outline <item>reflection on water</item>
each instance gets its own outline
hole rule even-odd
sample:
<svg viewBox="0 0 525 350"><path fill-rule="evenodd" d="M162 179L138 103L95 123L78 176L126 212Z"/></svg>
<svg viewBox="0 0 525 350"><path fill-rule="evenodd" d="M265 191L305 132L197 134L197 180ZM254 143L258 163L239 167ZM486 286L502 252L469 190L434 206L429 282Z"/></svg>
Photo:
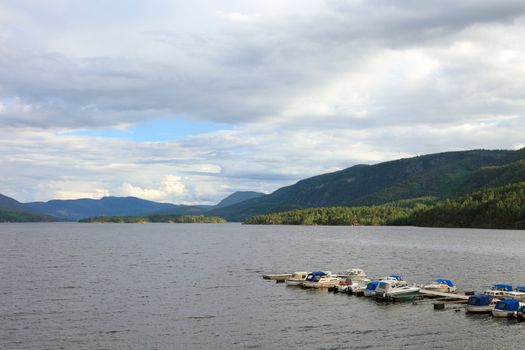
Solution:
<svg viewBox="0 0 525 350"><path fill-rule="evenodd" d="M512 320L496 320L486 315L467 315L462 308L450 307L443 311L434 311L430 302L383 304L370 299L291 287L260 279L263 272L330 270L335 272L358 266L374 277L398 272L410 282L422 284L439 277L451 278L462 289L484 290L494 283L525 284L525 231L431 229L392 227L319 227L165 224L88 224L61 223L57 224L0 224L0 349L7 349L175 349L286 348L328 349L349 348L361 349L438 348L521 348L525 337L525 325Z"/></svg>

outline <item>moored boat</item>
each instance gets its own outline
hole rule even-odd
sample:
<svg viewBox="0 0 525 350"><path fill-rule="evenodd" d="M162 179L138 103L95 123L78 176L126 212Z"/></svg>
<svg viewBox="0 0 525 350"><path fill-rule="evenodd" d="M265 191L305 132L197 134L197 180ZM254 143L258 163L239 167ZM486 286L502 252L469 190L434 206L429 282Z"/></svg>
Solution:
<svg viewBox="0 0 525 350"><path fill-rule="evenodd" d="M495 303L494 297L490 295L484 294L475 294L477 295L470 296L467 302L466 311L470 313L490 313L494 309Z"/></svg>
<svg viewBox="0 0 525 350"><path fill-rule="evenodd" d="M284 282L284 281L292 276L292 274L286 273L284 274L266 274L262 275L263 279L274 280L278 281L279 282Z"/></svg>
<svg viewBox="0 0 525 350"><path fill-rule="evenodd" d="M517 300L511 300L513 299L509 300L501 300L497 302L493 310L492 311L492 315L495 317L516 317L517 315L517 311L519 310L521 306L525 306L525 304L521 303Z"/></svg>
<svg viewBox="0 0 525 350"><path fill-rule="evenodd" d="M363 293L364 296L369 297L375 296L375 293L377 286L380 282L378 281L372 281L367 284L366 288L364 288Z"/></svg>
<svg viewBox="0 0 525 350"><path fill-rule="evenodd" d="M376 288L375 295L376 299L382 299L380 300L390 301L406 299L410 299L418 295L420 288L413 286L408 286L405 281L389 280L380 281Z"/></svg>
<svg viewBox="0 0 525 350"><path fill-rule="evenodd" d="M506 284L496 284L491 287L491 289L485 291L484 294L489 295L495 298L500 299L511 299L513 298L509 296L509 293L513 294L513 290L512 285Z"/></svg>
<svg viewBox="0 0 525 350"><path fill-rule="evenodd" d="M324 272L322 271L310 272L303 283L303 288L332 288L338 285L341 279L340 277L334 276L328 271Z"/></svg>
<svg viewBox="0 0 525 350"><path fill-rule="evenodd" d="M285 280L286 284L289 286L302 286L304 281L308 275L310 273L306 272L295 272L293 273L292 273L291 277Z"/></svg>
<svg viewBox="0 0 525 350"><path fill-rule="evenodd" d="M423 289L428 290L441 292L450 293L454 293L457 291L457 287L455 286L451 280L445 279L440 279L442 278L434 280L431 284L423 286Z"/></svg>

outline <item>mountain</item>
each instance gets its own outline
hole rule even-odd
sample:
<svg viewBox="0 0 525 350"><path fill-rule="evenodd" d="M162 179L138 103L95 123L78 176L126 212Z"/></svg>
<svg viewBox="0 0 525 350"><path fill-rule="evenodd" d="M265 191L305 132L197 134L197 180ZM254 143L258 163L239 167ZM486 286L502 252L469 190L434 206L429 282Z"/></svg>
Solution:
<svg viewBox="0 0 525 350"><path fill-rule="evenodd" d="M267 195L265 193L250 191L238 191L233 193L219 202L214 208L221 208L233 205L250 199L257 198Z"/></svg>
<svg viewBox="0 0 525 350"><path fill-rule="evenodd" d="M225 217L228 221L241 221L253 215L313 207L374 205L422 197L446 198L460 195L483 187L501 185L512 182L525 181L525 148L516 151L504 150L479 150L439 153L385 162L373 165L356 165L340 171L321 175L302 180L291 186L284 187L268 195L252 199L226 207L211 210L207 214Z"/></svg>
<svg viewBox="0 0 525 350"><path fill-rule="evenodd" d="M4 195L0 194L0 222L25 222L48 221L53 221L57 219L50 217L32 212L25 207L25 205L11 198Z"/></svg>
<svg viewBox="0 0 525 350"><path fill-rule="evenodd" d="M184 206L178 206L173 204L153 202L133 197L104 197L100 199L53 200L46 202L38 202L26 203L25 206L35 212L60 218L67 220L78 220L84 218L102 216L139 216L153 214L161 212L174 211Z"/></svg>

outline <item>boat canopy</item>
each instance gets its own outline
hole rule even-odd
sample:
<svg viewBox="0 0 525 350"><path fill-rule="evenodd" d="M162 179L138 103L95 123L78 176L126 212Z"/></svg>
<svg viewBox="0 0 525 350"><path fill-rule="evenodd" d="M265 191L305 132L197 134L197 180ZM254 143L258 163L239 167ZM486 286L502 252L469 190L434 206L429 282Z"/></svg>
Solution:
<svg viewBox="0 0 525 350"><path fill-rule="evenodd" d="M447 279L436 279L434 282L440 283L444 283L448 285L449 287L453 287L454 285L452 281Z"/></svg>
<svg viewBox="0 0 525 350"><path fill-rule="evenodd" d="M485 306L490 305L491 302L493 298L489 295L483 294L478 294L476 295L470 296L468 300L468 305L479 306Z"/></svg>
<svg viewBox="0 0 525 350"><path fill-rule="evenodd" d="M504 311L517 311L519 308L520 304L518 300L500 300L502 301L498 301L495 307L495 309L501 310Z"/></svg>
<svg viewBox="0 0 525 350"><path fill-rule="evenodd" d="M377 286L379 283L379 281L372 281L367 284L366 290L373 291L377 288Z"/></svg>
<svg viewBox="0 0 525 350"><path fill-rule="evenodd" d="M401 276L399 275L394 274L387 277L391 277L398 280L401 280Z"/></svg>
<svg viewBox="0 0 525 350"><path fill-rule="evenodd" d="M507 292L513 291L512 285L504 284L495 284L493 287L494 290L509 291Z"/></svg>
<svg viewBox="0 0 525 350"><path fill-rule="evenodd" d="M316 272L312 272L307 276L306 281L313 282L317 282L321 279L320 278L327 275L325 272L321 271L314 271Z"/></svg>
<svg viewBox="0 0 525 350"><path fill-rule="evenodd" d="M516 291L521 292L525 292L525 286L517 286L515 289Z"/></svg>

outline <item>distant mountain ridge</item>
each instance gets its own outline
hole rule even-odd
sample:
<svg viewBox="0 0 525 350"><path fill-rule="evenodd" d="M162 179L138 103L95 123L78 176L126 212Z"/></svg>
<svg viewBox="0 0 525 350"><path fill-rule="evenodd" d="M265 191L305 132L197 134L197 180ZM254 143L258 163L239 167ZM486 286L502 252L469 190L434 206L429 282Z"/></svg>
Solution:
<svg viewBox="0 0 525 350"><path fill-rule="evenodd" d="M318 207L374 205L422 197L446 198L460 195L484 187L502 185L521 181L525 181L525 148L516 151L504 150L477 150L439 153L385 162L372 165L357 165L335 172L316 176L300 181L293 185L281 188L266 196L252 199L226 207L211 210L209 214L223 217L230 221L242 221L253 215L297 209Z"/></svg>
<svg viewBox="0 0 525 350"><path fill-rule="evenodd" d="M444 199L451 198L484 188L505 185L525 181L525 148L516 151L506 150L478 150L438 153L396 160L370 165L356 165L336 172L324 174L302 180L293 185L281 188L268 195L249 191L233 193L215 206L188 206L154 202L132 197L105 197L101 199L54 200L47 202L20 203L8 197L0 195L0 210L22 211L27 214L52 216L60 219L71 220L101 216L145 216L154 214L169 215L202 215L223 217L229 221L242 221L254 215L285 211L295 209L342 206L359 206L378 205L387 203L416 201L420 198Z"/></svg>
<svg viewBox="0 0 525 350"><path fill-rule="evenodd" d="M16 212L20 218L20 221L39 221L40 219L44 221L54 220L78 220L86 218L101 217L105 216L109 217L118 216L145 216L157 214L164 215L203 215L212 209L239 203L247 199L254 198L266 195L263 193L248 191L234 192L214 206L206 205L193 206L154 202L134 197L114 197L110 196L99 199L88 199L88 198L68 200L52 200L45 202L39 202L21 203L9 197L0 194L0 213L4 212L6 217L9 209L9 219L3 221L14 221L14 216L12 212ZM24 213L23 219L20 213Z"/></svg>
<svg viewBox="0 0 525 350"><path fill-rule="evenodd" d="M0 222L30 222L51 221L55 220L54 218L34 213L27 209L25 205L11 198L4 195L0 194Z"/></svg>
<svg viewBox="0 0 525 350"><path fill-rule="evenodd" d="M219 202L217 205L210 209L212 209L221 208L236 204L250 199L257 198L267 195L264 193L252 191L238 191L233 193Z"/></svg>
<svg viewBox="0 0 525 350"><path fill-rule="evenodd" d="M110 197L112 196L99 199L93 199L57 200L53 200L46 202L33 202L24 204L26 207L35 212L67 220L77 220L88 217L109 216L137 216L148 215L163 212L172 212L179 211L183 212L192 211L193 207L164 203L160 203L146 200L134 197ZM195 211L200 213L201 208L194 208Z"/></svg>

